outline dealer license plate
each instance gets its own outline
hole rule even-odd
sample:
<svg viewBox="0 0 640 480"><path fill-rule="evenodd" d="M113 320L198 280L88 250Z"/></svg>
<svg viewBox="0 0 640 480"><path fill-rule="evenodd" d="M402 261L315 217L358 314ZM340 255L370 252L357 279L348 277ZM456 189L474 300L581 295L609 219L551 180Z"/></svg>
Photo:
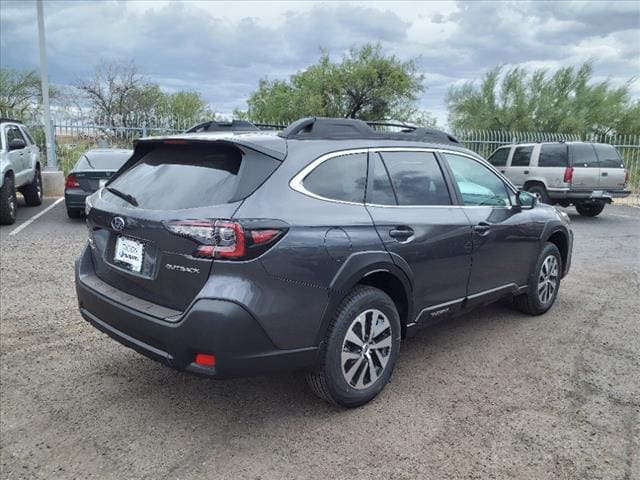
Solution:
<svg viewBox="0 0 640 480"><path fill-rule="evenodd" d="M123 236L117 238L114 257L114 260L128 265L133 272L141 272L144 255L144 244L136 240Z"/></svg>

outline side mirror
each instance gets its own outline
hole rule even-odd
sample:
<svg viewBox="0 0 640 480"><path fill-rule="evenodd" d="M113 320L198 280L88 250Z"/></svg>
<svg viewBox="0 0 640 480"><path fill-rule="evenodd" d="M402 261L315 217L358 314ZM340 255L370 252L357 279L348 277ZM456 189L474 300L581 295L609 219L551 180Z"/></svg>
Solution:
<svg viewBox="0 0 640 480"><path fill-rule="evenodd" d="M22 149L26 147L26 144L24 140L15 138L9 141L9 151L18 150Z"/></svg>
<svg viewBox="0 0 640 480"><path fill-rule="evenodd" d="M524 209L533 209L538 202L538 198L530 193L526 191L520 190L517 194L517 202L518 206Z"/></svg>

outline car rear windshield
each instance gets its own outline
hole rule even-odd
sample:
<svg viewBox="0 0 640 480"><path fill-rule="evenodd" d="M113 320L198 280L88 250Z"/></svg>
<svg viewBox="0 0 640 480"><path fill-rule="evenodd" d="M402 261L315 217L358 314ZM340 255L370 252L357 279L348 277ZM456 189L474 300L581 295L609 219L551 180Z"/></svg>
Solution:
<svg viewBox="0 0 640 480"><path fill-rule="evenodd" d="M96 170L118 170L131 156L133 152L127 151L120 151L116 152L108 152L96 154L88 153L81 156L74 168L75 171Z"/></svg>
<svg viewBox="0 0 640 480"><path fill-rule="evenodd" d="M189 145L161 145L142 157L132 166L119 175L108 187L134 198L139 208L158 210L176 210L215 205L236 201L249 195L276 169L280 162L255 152L243 152L234 146L203 144ZM110 202L130 206L125 200L107 190L106 194Z"/></svg>

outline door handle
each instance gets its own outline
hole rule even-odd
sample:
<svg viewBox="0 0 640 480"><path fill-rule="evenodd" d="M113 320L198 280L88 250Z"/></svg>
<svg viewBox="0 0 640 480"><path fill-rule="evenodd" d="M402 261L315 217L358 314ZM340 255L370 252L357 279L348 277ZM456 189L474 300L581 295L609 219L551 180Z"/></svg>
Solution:
<svg viewBox="0 0 640 480"><path fill-rule="evenodd" d="M526 175L529 174L529 170L524 170L523 173L524 174Z"/></svg>
<svg viewBox="0 0 640 480"><path fill-rule="evenodd" d="M474 226L473 229L474 232L481 236L485 236L490 233L491 227L490 225L484 222L480 222L479 224Z"/></svg>
<svg viewBox="0 0 640 480"><path fill-rule="evenodd" d="M602 172L602 176L608 176L608 172Z"/></svg>
<svg viewBox="0 0 640 480"><path fill-rule="evenodd" d="M389 233L390 237L399 240L406 240L414 234L414 230L412 228L404 226L400 226L402 227L397 227L390 230Z"/></svg>
<svg viewBox="0 0 640 480"><path fill-rule="evenodd" d="M500 172L504 174L505 173L505 169L500 169Z"/></svg>

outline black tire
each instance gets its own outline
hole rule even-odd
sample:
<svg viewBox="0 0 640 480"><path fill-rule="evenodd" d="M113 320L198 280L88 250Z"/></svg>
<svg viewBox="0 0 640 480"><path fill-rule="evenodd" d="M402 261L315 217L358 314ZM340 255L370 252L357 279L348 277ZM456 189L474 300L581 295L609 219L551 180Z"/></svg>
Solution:
<svg viewBox="0 0 640 480"><path fill-rule="evenodd" d="M376 397L388 382L393 371L400 347L401 327L398 313L395 305L391 298L379 289L367 286L357 286L338 306L321 347L321 362L317 372L306 373L306 380L315 395L331 403L350 408L361 406ZM370 339L368 344L365 340L363 348L346 340L347 334L352 335L357 330L352 330L360 317L364 320L362 335L355 334L357 338L364 337ZM372 332L375 320L381 331L374 337ZM343 355L360 356L356 359L344 360ZM351 379L356 385L350 384L345 377L352 371ZM344 373L342 369L349 365L349 372ZM390 345L383 348L384 343ZM368 333L365 326L369 325Z"/></svg>
<svg viewBox="0 0 640 480"><path fill-rule="evenodd" d="M25 199L25 203L29 206L37 206L42 204L43 197L42 178L40 168L36 168L34 179L31 183L21 188L20 191Z"/></svg>
<svg viewBox="0 0 640 480"><path fill-rule="evenodd" d="M576 204L575 206L578 213L582 216L590 217L594 217L600 214L604 210L605 206L605 202L600 202L596 203L590 203Z"/></svg>
<svg viewBox="0 0 640 480"><path fill-rule="evenodd" d="M14 180L11 175L7 175L4 179L3 185L0 189L0 224L6 225L10 225L14 223L16 219L17 200Z"/></svg>
<svg viewBox="0 0 640 480"><path fill-rule="evenodd" d="M77 219L81 217L82 215L82 211L79 209L77 209L67 208L67 214L69 218L73 219Z"/></svg>
<svg viewBox="0 0 640 480"><path fill-rule="evenodd" d="M527 187L527 191L538 198L540 202L547 204L551 204L551 200L546 189L543 185L538 184L534 184Z"/></svg>
<svg viewBox="0 0 640 480"><path fill-rule="evenodd" d="M514 304L517 309L525 313L532 315L539 315L548 311L554 305L560 286L563 267L560 253L556 245L551 243L547 242L541 252L535 266L528 279L528 291L525 293L514 298ZM548 257L554 257L557 267L556 275L554 280L555 286L553 291L545 302L544 300L544 294L542 299L539 293L541 282L540 280L543 273L543 266Z"/></svg>

